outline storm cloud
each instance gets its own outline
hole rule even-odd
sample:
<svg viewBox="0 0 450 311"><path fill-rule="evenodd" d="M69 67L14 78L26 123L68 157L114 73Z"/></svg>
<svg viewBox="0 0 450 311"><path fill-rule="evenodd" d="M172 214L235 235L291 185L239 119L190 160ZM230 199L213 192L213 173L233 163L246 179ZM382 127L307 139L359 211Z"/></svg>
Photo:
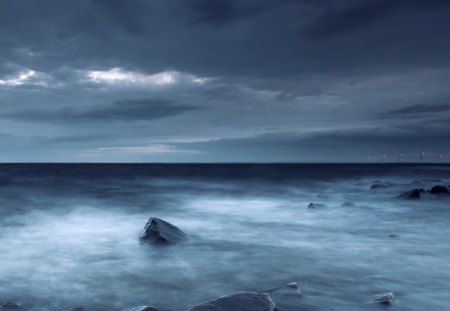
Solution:
<svg viewBox="0 0 450 311"><path fill-rule="evenodd" d="M389 153L394 160L399 152L415 154L426 150L430 155L450 158L450 147L446 139L450 134L447 122L450 118L450 20L450 2L443 0L343 0L330 1L318 0L248 0L107 1L103 0L55 1L16 0L0 2L0 144L3 148L2 161L166 161L185 162L268 161L365 161L368 156Z"/></svg>

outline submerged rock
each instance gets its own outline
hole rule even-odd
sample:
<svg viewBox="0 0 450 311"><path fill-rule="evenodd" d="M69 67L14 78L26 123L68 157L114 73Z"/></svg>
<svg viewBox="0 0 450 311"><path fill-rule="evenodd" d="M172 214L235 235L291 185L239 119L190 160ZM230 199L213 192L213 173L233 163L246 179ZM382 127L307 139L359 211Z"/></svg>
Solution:
<svg viewBox="0 0 450 311"><path fill-rule="evenodd" d="M258 292L261 293L266 293L270 295L271 296L283 296L287 295L292 296L301 296L302 294L301 290L299 289L298 284L297 282L292 282L285 285L260 291Z"/></svg>
<svg viewBox="0 0 450 311"><path fill-rule="evenodd" d="M375 183L371 185L370 189L377 189L384 188L388 188L392 186L392 183L388 182L380 182L379 181L375 182Z"/></svg>
<svg viewBox="0 0 450 311"><path fill-rule="evenodd" d="M18 309L21 308L21 304L20 303L12 302L6 302L0 306L2 307L0 308L9 310L12 309L10 310L14 309Z"/></svg>
<svg viewBox="0 0 450 311"><path fill-rule="evenodd" d="M188 240L189 239L188 235L181 230L175 226L161 219L152 217L148 221L145 226L143 234L140 237L141 242L145 242L155 244L165 245L166 244L173 244Z"/></svg>
<svg viewBox="0 0 450 311"><path fill-rule="evenodd" d="M307 207L307 208L312 209L318 208L322 208L326 207L326 205L321 203L315 203L311 202Z"/></svg>
<svg viewBox="0 0 450 311"><path fill-rule="evenodd" d="M139 306L137 307L125 309L122 311L160 311L160 309L152 307L146 306Z"/></svg>
<svg viewBox="0 0 450 311"><path fill-rule="evenodd" d="M218 299L194 306L188 311L275 311L276 309L275 303L272 301L269 295L265 293L245 292L241 292L230 295L218 298Z"/></svg>
<svg viewBox="0 0 450 311"><path fill-rule="evenodd" d="M378 303L387 305L391 305L393 303L395 296L393 292L387 292L378 294L372 296L372 300L374 303Z"/></svg>
<svg viewBox="0 0 450 311"><path fill-rule="evenodd" d="M422 198L421 197L421 192L423 192L423 190L421 189L417 189L417 188L411 191L408 191L400 195L399 198L414 200Z"/></svg>
<svg viewBox="0 0 450 311"><path fill-rule="evenodd" d="M450 194L448 189L447 188L447 187L439 185L437 185L433 187L432 188L430 191L431 194L445 194L449 195Z"/></svg>

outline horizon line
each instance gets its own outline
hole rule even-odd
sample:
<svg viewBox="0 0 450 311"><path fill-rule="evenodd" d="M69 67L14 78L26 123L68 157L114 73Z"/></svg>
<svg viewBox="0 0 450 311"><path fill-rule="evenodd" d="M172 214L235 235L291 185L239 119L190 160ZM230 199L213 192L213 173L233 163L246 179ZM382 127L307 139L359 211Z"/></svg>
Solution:
<svg viewBox="0 0 450 311"><path fill-rule="evenodd" d="M124 164L134 164L138 165L143 164L154 164L158 165L165 164L165 165L176 164L184 165L191 164L219 164L224 165L231 164L256 164L260 165L281 164L303 164L307 165L328 164L352 164L375 165L393 165L391 164L400 165L409 165L413 164L418 165L450 165L450 162L430 162L408 161L401 161L393 162L395 161L375 162L362 162L364 161L356 162L347 162L343 161L337 162L293 162L285 161L263 162L240 161L232 162L216 162L210 161L212 162L0 162L0 165L7 165L30 164L117 164L115 165Z"/></svg>

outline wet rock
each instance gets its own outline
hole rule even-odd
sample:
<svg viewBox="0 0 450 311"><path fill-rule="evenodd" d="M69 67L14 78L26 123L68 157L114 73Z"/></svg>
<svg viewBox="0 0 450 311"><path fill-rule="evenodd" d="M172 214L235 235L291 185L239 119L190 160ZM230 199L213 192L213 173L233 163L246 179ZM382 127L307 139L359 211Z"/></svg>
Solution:
<svg viewBox="0 0 450 311"><path fill-rule="evenodd" d="M393 303L395 296L393 292L387 292L378 294L372 296L372 301L375 303L383 304L387 305L391 305Z"/></svg>
<svg viewBox="0 0 450 311"><path fill-rule="evenodd" d="M16 302L6 302L0 306L2 307L0 308L7 310L19 309L21 308L21 304Z"/></svg>
<svg viewBox="0 0 450 311"><path fill-rule="evenodd" d="M326 207L326 205L321 203L315 203L311 202L307 207L307 208L312 209L318 208L322 208Z"/></svg>
<svg viewBox="0 0 450 311"><path fill-rule="evenodd" d="M408 191L400 195L399 198L407 199L412 200L416 200L421 198L421 193L424 191L421 189L417 189L417 188L411 191Z"/></svg>
<svg viewBox="0 0 450 311"><path fill-rule="evenodd" d="M173 244L185 241L189 239L188 235L181 230L175 226L161 219L152 217L148 221L144 229L143 233L140 237L140 241L143 242L161 245Z"/></svg>
<svg viewBox="0 0 450 311"><path fill-rule="evenodd" d="M447 187L439 185L437 185L433 187L432 188L430 191L431 194L444 194L448 195L450 194L448 189L447 188Z"/></svg>
<svg viewBox="0 0 450 311"><path fill-rule="evenodd" d="M345 202L341 205L344 207L353 207L356 205L354 203L350 202Z"/></svg>
<svg viewBox="0 0 450 311"><path fill-rule="evenodd" d="M326 198L324 199L329 198L330 198L330 195L329 194L319 193L321 194L317 194L316 197L319 198Z"/></svg>
<svg viewBox="0 0 450 311"><path fill-rule="evenodd" d="M188 311L276 311L276 307L274 303L268 294L264 293L244 292L240 292L231 295L218 298L218 299L194 306Z"/></svg>
<svg viewBox="0 0 450 311"><path fill-rule="evenodd" d="M285 285L260 291L258 292L261 293L266 293L270 295L271 297L274 296L287 296L285 295L294 296L301 296L302 294L301 290L300 290L297 282L292 282Z"/></svg>
<svg viewBox="0 0 450 311"><path fill-rule="evenodd" d="M122 311L160 311L160 309L154 307L144 306L139 306L137 307L125 309Z"/></svg>
<svg viewBox="0 0 450 311"><path fill-rule="evenodd" d="M382 182L376 181L375 183L371 185L370 189L373 189L388 188L392 186L392 183L388 182Z"/></svg>

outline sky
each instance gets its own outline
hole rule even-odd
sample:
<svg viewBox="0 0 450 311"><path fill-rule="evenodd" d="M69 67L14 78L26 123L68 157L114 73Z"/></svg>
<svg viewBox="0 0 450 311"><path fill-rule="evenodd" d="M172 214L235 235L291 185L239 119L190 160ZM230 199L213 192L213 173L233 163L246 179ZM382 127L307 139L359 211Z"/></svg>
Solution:
<svg viewBox="0 0 450 311"><path fill-rule="evenodd" d="M422 152L424 161L450 162L450 0L208 0L2 0L0 7L0 162L380 162L384 156L384 162L418 161Z"/></svg>

